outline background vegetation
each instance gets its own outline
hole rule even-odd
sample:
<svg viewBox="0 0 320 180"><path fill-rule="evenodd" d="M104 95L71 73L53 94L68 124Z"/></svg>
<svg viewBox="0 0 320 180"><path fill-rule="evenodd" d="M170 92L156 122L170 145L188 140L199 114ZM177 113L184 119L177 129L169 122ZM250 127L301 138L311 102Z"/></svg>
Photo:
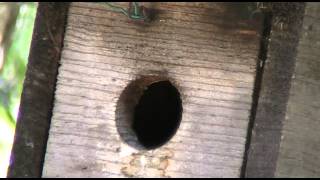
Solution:
<svg viewBox="0 0 320 180"><path fill-rule="evenodd" d="M36 13L36 8L37 4L32 2L22 3L0 3L0 177L6 177L7 168L9 163L10 155L16 122L20 101L20 100L26 68L33 28L34 21Z"/></svg>

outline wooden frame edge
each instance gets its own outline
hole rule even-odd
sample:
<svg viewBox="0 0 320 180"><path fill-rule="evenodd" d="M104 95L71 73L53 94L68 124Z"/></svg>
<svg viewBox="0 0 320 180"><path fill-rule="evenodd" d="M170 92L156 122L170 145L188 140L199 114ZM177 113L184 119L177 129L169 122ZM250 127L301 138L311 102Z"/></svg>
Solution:
<svg viewBox="0 0 320 180"><path fill-rule="evenodd" d="M45 155L46 147L52 112L55 88L57 74L63 42L65 27L69 7L69 3L49 2L40 2L38 5L30 51L26 74L21 97L21 101L12 150L10 164L8 170L7 177L41 177L43 163Z"/></svg>

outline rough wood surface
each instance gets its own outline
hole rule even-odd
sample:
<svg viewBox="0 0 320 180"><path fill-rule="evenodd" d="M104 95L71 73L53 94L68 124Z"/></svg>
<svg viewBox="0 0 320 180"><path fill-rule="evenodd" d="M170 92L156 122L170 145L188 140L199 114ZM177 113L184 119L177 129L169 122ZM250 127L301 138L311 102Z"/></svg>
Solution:
<svg viewBox="0 0 320 180"><path fill-rule="evenodd" d="M311 3L307 2L303 24L303 29L298 48L297 60L293 76L292 77L292 82L285 120L282 133L282 140L280 146L280 151L277 166L276 177L319 177L320 175L320 120L320 70L319 72L320 63L319 59L320 55L320 3Z"/></svg>
<svg viewBox="0 0 320 180"><path fill-rule="evenodd" d="M43 177L239 177L242 164L252 99L252 95L260 40L260 20L250 20L250 11L246 10L247 4L227 3L152 3L152 8L156 10L156 16L149 25L141 25L133 23L121 14L112 12L100 3L72 3L69 14L61 62L58 77L53 114L43 173ZM117 102L122 92L130 82L143 75L164 75L173 80L182 95L183 112L181 125L174 137L165 145L157 149L149 151L138 151L122 141L117 131L116 120Z"/></svg>

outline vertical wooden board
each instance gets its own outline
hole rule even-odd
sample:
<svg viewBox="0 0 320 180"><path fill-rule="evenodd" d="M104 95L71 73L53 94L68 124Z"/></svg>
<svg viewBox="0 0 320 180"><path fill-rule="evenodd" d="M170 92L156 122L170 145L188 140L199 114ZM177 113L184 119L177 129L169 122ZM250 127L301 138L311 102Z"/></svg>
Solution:
<svg viewBox="0 0 320 180"><path fill-rule="evenodd" d="M151 24L141 25L133 23L121 14L110 11L101 3L72 3L70 8L57 84L53 114L43 172L43 177L239 177L242 164L251 105L260 37L261 20L249 20L250 12L246 9L248 4L226 3L163 3L144 4L156 10L155 16ZM181 93L183 109L181 125L172 139L164 145L154 150L137 150L121 140L117 127L117 119L118 101L123 91L129 83L141 76L155 75L160 76L165 75L173 81ZM118 3L124 6L128 3Z"/></svg>
<svg viewBox="0 0 320 180"><path fill-rule="evenodd" d="M261 81L259 86L258 97L257 105L252 107L257 109L252 111L255 114L251 122L252 130L248 137L248 157L244 163L244 176L250 178L259 178L274 177L275 175L281 140L281 134L283 122L285 118L291 83L291 78L294 71L297 55L297 49L300 37L301 29L304 15L305 3L301 2L283 2L281 3L277 2L275 3L266 3L266 12L270 13L269 26L265 26L270 28L270 36L264 36L265 40L263 43L267 48L266 55L261 67L263 70Z"/></svg>
<svg viewBox="0 0 320 180"><path fill-rule="evenodd" d="M31 45L28 60L28 64L24 82L21 97L19 112L15 130L15 136L11 152L10 163L7 175L8 178L30 178L41 177L42 173L49 128L50 126L51 114L53 106L54 96L57 73L62 47L65 28L64 27L67 19L68 3L44 2L46 3L39 2L38 4Z"/></svg>
<svg viewBox="0 0 320 180"><path fill-rule="evenodd" d="M319 69L320 65L319 57L320 41L320 3L311 3L307 2L303 24L302 32L298 48L297 60L295 70L292 79L292 84L282 134L282 138L277 166L276 177L320 177L320 157L319 153L320 149L320 123L319 119L320 115L319 111L320 105L320 73Z"/></svg>

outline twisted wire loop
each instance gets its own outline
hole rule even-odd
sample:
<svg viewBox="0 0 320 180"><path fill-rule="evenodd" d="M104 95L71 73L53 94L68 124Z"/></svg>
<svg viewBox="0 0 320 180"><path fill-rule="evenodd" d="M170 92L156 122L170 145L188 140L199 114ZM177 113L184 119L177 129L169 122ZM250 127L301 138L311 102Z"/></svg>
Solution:
<svg viewBox="0 0 320 180"><path fill-rule="evenodd" d="M112 11L121 13L130 18L130 19L137 20L147 20L147 16L146 14L145 7L141 6L140 7L138 2L129 2L129 8L127 10L121 7L113 5L112 3L108 2L104 2L104 4L108 6Z"/></svg>

